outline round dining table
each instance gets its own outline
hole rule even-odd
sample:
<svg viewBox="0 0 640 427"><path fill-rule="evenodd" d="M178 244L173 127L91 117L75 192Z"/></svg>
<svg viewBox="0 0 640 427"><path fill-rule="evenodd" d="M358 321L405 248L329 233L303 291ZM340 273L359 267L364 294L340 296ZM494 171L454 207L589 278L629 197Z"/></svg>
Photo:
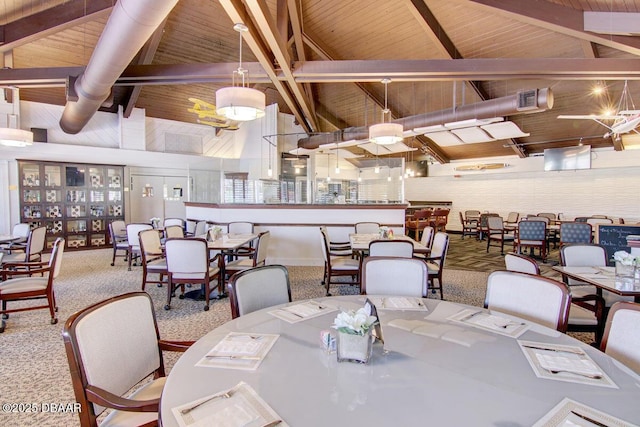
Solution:
<svg viewBox="0 0 640 427"><path fill-rule="evenodd" d="M602 352L567 335L531 322L504 315L521 330L517 336L486 329L464 321L478 314L495 315L483 309L435 299L416 299L421 309L384 309L376 302L384 343L376 341L368 364L337 361L335 352L326 351L322 338L326 336L338 312L357 309L365 304L366 296L339 296L313 299L324 311L319 315L293 322L274 315L274 310L293 306L301 301L261 310L239 317L214 329L200 339L180 357L169 373L161 400L160 418L164 427L180 425L172 409L232 388L241 382L248 384L288 426L405 426L422 425L445 426L620 425L640 425L640 376ZM221 341L232 332L277 335L277 339L255 370L195 366ZM536 345L544 345L551 349L574 349L596 364L604 376L596 380L571 374L537 372L531 356ZM553 422L554 409L574 413L572 407L583 408L574 415L581 420L591 419L591 424ZM545 350L540 353L561 354L561 350ZM582 417L590 411L601 416ZM523 342L532 345L526 352Z"/></svg>

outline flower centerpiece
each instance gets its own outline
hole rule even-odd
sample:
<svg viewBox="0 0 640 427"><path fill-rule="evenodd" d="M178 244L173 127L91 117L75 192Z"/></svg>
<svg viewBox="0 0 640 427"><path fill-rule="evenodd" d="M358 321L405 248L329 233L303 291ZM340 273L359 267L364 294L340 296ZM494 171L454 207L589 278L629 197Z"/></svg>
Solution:
<svg viewBox="0 0 640 427"><path fill-rule="evenodd" d="M615 273L617 277L628 277L633 278L638 264L638 257L635 256L625 251L616 251L613 256L615 263Z"/></svg>
<svg viewBox="0 0 640 427"><path fill-rule="evenodd" d="M159 228L160 220L161 219L157 217L153 217L149 219L154 229L155 228Z"/></svg>
<svg viewBox="0 0 640 427"><path fill-rule="evenodd" d="M364 307L355 311L341 312L335 319L332 327L338 331L337 344L337 358L339 362L346 361L361 363L368 363L372 349L372 337L371 333L373 326L377 324L378 320L376 316L372 316L370 312Z"/></svg>
<svg viewBox="0 0 640 427"><path fill-rule="evenodd" d="M210 236L212 240L216 240L220 238L222 234L222 230L221 227L217 226L216 226L210 229L209 237Z"/></svg>

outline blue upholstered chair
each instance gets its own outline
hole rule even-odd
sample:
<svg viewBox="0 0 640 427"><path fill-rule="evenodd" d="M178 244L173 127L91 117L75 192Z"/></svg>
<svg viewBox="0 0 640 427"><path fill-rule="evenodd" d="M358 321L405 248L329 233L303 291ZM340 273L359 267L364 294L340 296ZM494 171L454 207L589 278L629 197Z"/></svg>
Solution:
<svg viewBox="0 0 640 427"><path fill-rule="evenodd" d="M546 221L530 220L518 222L518 231L516 239L515 238L514 248L517 253L521 253L523 248L530 248L533 250L537 247L540 251L540 256L544 262L546 259L547 241L546 225Z"/></svg>

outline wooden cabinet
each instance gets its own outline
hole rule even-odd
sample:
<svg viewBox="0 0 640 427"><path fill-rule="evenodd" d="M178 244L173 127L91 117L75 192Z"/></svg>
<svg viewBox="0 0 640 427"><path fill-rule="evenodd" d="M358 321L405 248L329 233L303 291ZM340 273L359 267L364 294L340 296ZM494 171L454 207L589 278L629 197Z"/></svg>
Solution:
<svg viewBox="0 0 640 427"><path fill-rule="evenodd" d="M47 229L47 246L51 247L57 237L66 237L67 248L82 248L103 247L109 245L108 225L112 220L124 220L123 176L124 166L56 163L29 161L19 161L21 222L30 223L32 227L44 225Z"/></svg>

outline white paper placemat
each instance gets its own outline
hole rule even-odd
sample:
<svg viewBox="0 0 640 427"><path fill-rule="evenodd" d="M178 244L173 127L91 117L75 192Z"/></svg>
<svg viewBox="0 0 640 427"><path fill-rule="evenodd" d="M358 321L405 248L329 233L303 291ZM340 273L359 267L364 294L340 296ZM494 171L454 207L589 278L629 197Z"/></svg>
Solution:
<svg viewBox="0 0 640 427"><path fill-rule="evenodd" d="M255 334L249 333L231 332L211 349L201 360L196 363L196 366L249 370L256 370L260 364L276 341L279 335L275 334Z"/></svg>
<svg viewBox="0 0 640 427"><path fill-rule="evenodd" d="M288 322L289 323L296 323L311 318L326 314L337 310L338 308L311 300L299 304L291 305L267 312L272 315Z"/></svg>
<svg viewBox="0 0 640 427"><path fill-rule="evenodd" d="M416 310L427 311L427 308L421 298L407 297L392 297L372 296L368 296L368 299L375 305L378 310Z"/></svg>
<svg viewBox="0 0 640 427"><path fill-rule="evenodd" d="M202 427L206 426L227 427L255 427L276 426L283 427L288 426L268 404L257 394L253 388L243 381L231 389L210 395L171 409L180 427Z"/></svg>
<svg viewBox="0 0 640 427"><path fill-rule="evenodd" d="M517 341L537 377L542 378L568 382L572 382L614 388L618 387L581 347L575 346L559 345L547 343L527 341Z"/></svg>
<svg viewBox="0 0 640 427"><path fill-rule="evenodd" d="M633 427L634 425L626 422L603 412L597 410L581 404L568 398L565 398L542 418L532 427L572 427L576 426L587 427L600 427L604 426L611 427Z"/></svg>
<svg viewBox="0 0 640 427"><path fill-rule="evenodd" d="M527 323L510 319L506 317L496 315L484 310L471 308L465 309L449 317L448 320L463 323L477 328L507 336L517 338L531 327Z"/></svg>

